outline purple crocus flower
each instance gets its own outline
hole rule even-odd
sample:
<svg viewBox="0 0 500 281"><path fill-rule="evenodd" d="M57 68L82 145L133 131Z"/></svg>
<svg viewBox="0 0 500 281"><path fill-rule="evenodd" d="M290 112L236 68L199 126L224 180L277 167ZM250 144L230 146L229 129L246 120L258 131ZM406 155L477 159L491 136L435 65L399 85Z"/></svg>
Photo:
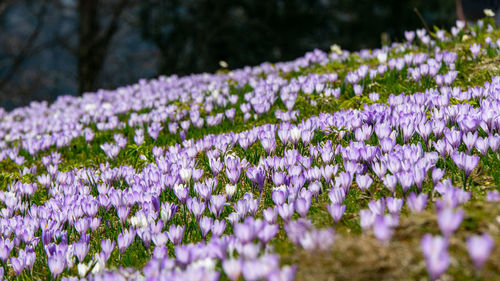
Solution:
<svg viewBox="0 0 500 281"><path fill-rule="evenodd" d="M477 150L481 153L481 155L485 156L487 153L489 149L489 142L487 138L484 138L478 137L475 143L475 146Z"/></svg>
<svg viewBox="0 0 500 281"><path fill-rule="evenodd" d="M359 173L356 177L356 182L360 188L360 189L364 191L365 190L369 188L373 182L373 181L369 175L367 174L363 175L359 175Z"/></svg>
<svg viewBox="0 0 500 281"><path fill-rule="evenodd" d="M403 171L398 173L397 172L397 177L400 183L404 194L406 194L414 183L415 183L415 178L412 172L410 171Z"/></svg>
<svg viewBox="0 0 500 281"><path fill-rule="evenodd" d="M212 234L213 236L218 237L222 235L223 234L226 227L226 221L223 219L219 220L214 220L211 228Z"/></svg>
<svg viewBox="0 0 500 281"><path fill-rule="evenodd" d="M445 170L440 169L438 168L434 168L432 171L432 175L433 185L435 185L441 180L445 173Z"/></svg>
<svg viewBox="0 0 500 281"><path fill-rule="evenodd" d="M272 178L274 185L278 186L283 185L285 181L286 173L284 172L277 172L277 171L272 174Z"/></svg>
<svg viewBox="0 0 500 281"><path fill-rule="evenodd" d="M450 208L443 208L443 209L439 211L437 219L439 227L442 233L445 237L448 237L458 228L462 221L465 213L463 210L459 210L455 212Z"/></svg>
<svg viewBox="0 0 500 281"><path fill-rule="evenodd" d="M11 265L16 275L20 275L24 269L25 265L24 266L24 262L22 258L15 257L11 257Z"/></svg>
<svg viewBox="0 0 500 281"><path fill-rule="evenodd" d="M365 231L370 228L371 228L375 220L376 216L371 210L367 209L364 209L360 211L360 222L361 228Z"/></svg>
<svg viewBox="0 0 500 281"><path fill-rule="evenodd" d="M109 258L115 246L115 242L110 240L111 239L104 239L102 240L101 241L101 258L102 256L105 263Z"/></svg>
<svg viewBox="0 0 500 281"><path fill-rule="evenodd" d="M300 245L305 249L311 251L320 250L324 251L328 249L333 245L334 241L334 232L333 228L320 229L312 228L311 230L306 232L300 239Z"/></svg>
<svg viewBox="0 0 500 281"><path fill-rule="evenodd" d="M9 257L12 250L14 246L14 244L10 239L6 238L0 238L0 259L5 263Z"/></svg>
<svg viewBox="0 0 500 281"><path fill-rule="evenodd" d="M328 194L329 198L332 203L342 204L344 202L346 195L344 189L340 188L332 188Z"/></svg>
<svg viewBox="0 0 500 281"><path fill-rule="evenodd" d="M337 203L332 203L326 206L330 214L336 223L340 220L343 215L345 211L346 207L345 205L341 205Z"/></svg>
<svg viewBox="0 0 500 281"><path fill-rule="evenodd" d="M463 170L464 170L465 176L465 181L466 181L471 173L478 163L479 161L479 157L475 155L469 155L461 152L455 151L451 154L451 157L454 162L457 166L459 168Z"/></svg>
<svg viewBox="0 0 500 281"><path fill-rule="evenodd" d="M169 239L175 246L180 245L181 242L184 234L185 227L183 226L178 225L178 226L172 224L169 228L169 229L167 233Z"/></svg>
<svg viewBox="0 0 500 281"><path fill-rule="evenodd" d="M226 160L226 174L231 183L231 184L236 185L239 179L241 171L241 166L239 158L235 158L229 157Z"/></svg>
<svg viewBox="0 0 500 281"><path fill-rule="evenodd" d="M281 270L277 269L273 271L269 274L267 276L267 280L272 281L291 281L295 280L296 268L295 264L291 266L284 266Z"/></svg>
<svg viewBox="0 0 500 281"><path fill-rule="evenodd" d="M276 224L277 220L278 212L277 207L268 207L267 209L263 210L263 216L265 221L269 224Z"/></svg>
<svg viewBox="0 0 500 281"><path fill-rule="evenodd" d="M204 240L211 228L213 223L213 219L205 216L201 218L199 222L199 226Z"/></svg>
<svg viewBox="0 0 500 281"><path fill-rule="evenodd" d="M290 203L283 203L282 205L278 206L278 212L279 214L286 222L290 220L293 215L294 211L294 205Z"/></svg>
<svg viewBox="0 0 500 281"><path fill-rule="evenodd" d="M265 174L264 170L260 167L256 167L258 168L249 168L246 173L248 177L252 182L253 183L258 186L259 190L259 193L262 193L262 189L265 181Z"/></svg>
<svg viewBox="0 0 500 281"><path fill-rule="evenodd" d="M246 221L242 223L238 223L234 225L234 234L237 239L243 244L249 243L250 242L254 239L256 234L253 225L245 220Z"/></svg>
<svg viewBox="0 0 500 281"><path fill-rule="evenodd" d="M373 201L370 201L368 204L369 209L376 215L379 216L383 216L385 211L385 202L383 198L381 198L381 199Z"/></svg>
<svg viewBox="0 0 500 281"><path fill-rule="evenodd" d="M486 201L491 202L496 202L500 201L500 193L496 190L492 190L494 191L488 191L486 197Z"/></svg>
<svg viewBox="0 0 500 281"><path fill-rule="evenodd" d="M187 202L187 206L188 208L194 216L197 221L200 219L206 207L206 203L195 197L196 198L190 198Z"/></svg>
<svg viewBox="0 0 500 281"><path fill-rule="evenodd" d="M352 174L351 174L347 172L340 172L336 178L335 176L335 181L338 182L339 187L343 188L346 192L346 194L347 194L349 190L352 183L353 178Z"/></svg>
<svg viewBox="0 0 500 281"><path fill-rule="evenodd" d="M398 214L401 210L404 203L404 200L399 198L388 197L385 201L386 201L386 205L388 210L391 214Z"/></svg>
<svg viewBox="0 0 500 281"><path fill-rule="evenodd" d="M471 133L473 132L467 132L469 133L465 134L462 136L463 142L467 149L467 152L470 153L472 149L473 148L474 148L476 141L478 138L478 134L477 132Z"/></svg>
<svg viewBox="0 0 500 281"><path fill-rule="evenodd" d="M266 223L262 229L262 230L257 233L257 236L262 243L265 244L266 244L278 233L279 227L277 224L268 224Z"/></svg>
<svg viewBox="0 0 500 281"><path fill-rule="evenodd" d="M397 177L393 175L388 174L383 178L383 182L384 184L390 192L394 195L397 183Z"/></svg>
<svg viewBox="0 0 500 281"><path fill-rule="evenodd" d="M311 201L305 198L298 198L295 202L295 208L298 214L302 217L306 217L308 212L311 205Z"/></svg>
<svg viewBox="0 0 500 281"><path fill-rule="evenodd" d="M493 250L494 245L494 241L489 234L485 233L482 235L474 235L468 238L466 244L467 242L467 248L470 256L473 261L475 266L477 270L481 269Z"/></svg>
<svg viewBox="0 0 500 281"><path fill-rule="evenodd" d="M214 217L219 217L222 212L223 209L226 202L226 197L223 195L212 195L210 199L210 203L209 208L211 212L216 216Z"/></svg>
<svg viewBox="0 0 500 281"><path fill-rule="evenodd" d="M274 203L278 206L280 206L285 203L286 199L286 192L283 191L283 190L276 188L273 191L271 196Z"/></svg>
<svg viewBox="0 0 500 281"><path fill-rule="evenodd" d="M222 262L222 267L227 276L231 281L235 281L239 279L240 276L242 271L242 267L243 263L241 259L227 259Z"/></svg>
<svg viewBox="0 0 500 281"><path fill-rule="evenodd" d="M79 262L83 262L84 259L87 255L90 248L90 245L84 241L80 240L80 241L74 244L74 250Z"/></svg>
<svg viewBox="0 0 500 281"><path fill-rule="evenodd" d="M392 236L393 232L393 230L388 224L386 221L384 216L376 216L373 226L373 232L376 238L380 241L384 243L388 242Z"/></svg>
<svg viewBox="0 0 500 281"><path fill-rule="evenodd" d="M127 218L129 214L131 208L125 205L121 205L123 206L119 206L117 210L117 213L121 223L123 224Z"/></svg>
<svg viewBox="0 0 500 281"><path fill-rule="evenodd" d="M131 245L135 238L136 234L135 230L132 228L128 230L126 230L122 233L118 234L117 240L118 248L119 249L120 253L124 253L127 248Z"/></svg>
<svg viewBox="0 0 500 281"><path fill-rule="evenodd" d="M161 204L160 212L160 216L163 222L166 223L171 219L177 210L177 205L173 203L166 202Z"/></svg>
<svg viewBox="0 0 500 281"><path fill-rule="evenodd" d="M471 53L474 59L477 57L481 50L481 45L477 43L475 43L471 45L470 48Z"/></svg>
<svg viewBox="0 0 500 281"><path fill-rule="evenodd" d="M425 208L427 203L428 195L429 194L423 193L417 195L413 192L408 196L407 201L407 205L412 212L416 212L417 213L422 212Z"/></svg>
<svg viewBox="0 0 500 281"><path fill-rule="evenodd" d="M427 270L429 274L431 280L437 280L447 269L449 265L450 261L449 255L447 251L448 243L446 239L440 236L432 236L431 234L427 234L423 236L421 241L421 245L424 256L426 260Z"/></svg>
<svg viewBox="0 0 500 281"><path fill-rule="evenodd" d="M375 174L381 179L383 179L386 173L387 169L387 167L381 162L375 162L372 164L372 168Z"/></svg>
<svg viewBox="0 0 500 281"><path fill-rule="evenodd" d="M66 266L66 257L63 255L61 255L56 254L48 258L48 265L54 279L59 275L60 275L65 268Z"/></svg>

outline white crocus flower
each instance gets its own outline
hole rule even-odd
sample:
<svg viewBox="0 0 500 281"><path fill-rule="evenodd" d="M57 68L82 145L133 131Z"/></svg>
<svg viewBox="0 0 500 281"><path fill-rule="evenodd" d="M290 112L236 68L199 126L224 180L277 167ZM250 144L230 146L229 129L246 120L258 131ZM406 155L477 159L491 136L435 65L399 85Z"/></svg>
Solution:
<svg viewBox="0 0 500 281"><path fill-rule="evenodd" d="M190 181L192 174L192 169L190 169L182 168L179 172L181 179L186 183L188 183Z"/></svg>
<svg viewBox="0 0 500 281"><path fill-rule="evenodd" d="M89 266L83 263L79 263L77 267L79 276L82 278L86 276L86 275L89 270Z"/></svg>
<svg viewBox="0 0 500 281"><path fill-rule="evenodd" d="M495 13L490 9L484 9L484 14L488 17L494 17L495 15Z"/></svg>

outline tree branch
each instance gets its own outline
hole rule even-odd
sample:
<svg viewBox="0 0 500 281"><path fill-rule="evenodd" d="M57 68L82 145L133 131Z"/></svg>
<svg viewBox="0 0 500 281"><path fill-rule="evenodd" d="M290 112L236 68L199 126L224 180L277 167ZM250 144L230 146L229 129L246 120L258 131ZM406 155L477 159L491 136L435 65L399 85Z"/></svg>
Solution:
<svg viewBox="0 0 500 281"><path fill-rule="evenodd" d="M117 30L119 25L120 18L123 12L128 5L129 1L130 0L121 0L119 4L115 7L112 19L111 20L105 31L101 36L97 38L96 43L98 45L107 45Z"/></svg>
<svg viewBox="0 0 500 281"><path fill-rule="evenodd" d="M10 68L4 77L0 81L0 91L4 87L20 67L25 60L29 57L30 49L37 39L44 24L44 17L46 13L47 7L47 0L44 0L41 5L42 5L36 15L37 21L36 25L32 32L28 38L25 45L21 49L18 54L14 57L13 62Z"/></svg>

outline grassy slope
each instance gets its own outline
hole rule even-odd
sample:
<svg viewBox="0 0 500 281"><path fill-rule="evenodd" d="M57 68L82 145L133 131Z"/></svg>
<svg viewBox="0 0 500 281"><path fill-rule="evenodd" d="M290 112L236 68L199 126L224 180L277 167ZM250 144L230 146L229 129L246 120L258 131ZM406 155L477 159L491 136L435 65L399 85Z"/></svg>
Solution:
<svg viewBox="0 0 500 281"><path fill-rule="evenodd" d="M347 212L336 228L337 240L332 251L323 253L312 253L297 249L286 239L275 239L273 245L285 264L294 263L298 265L298 280L335 280L351 280L355 279L364 280L412 280L424 278L426 273L420 247L420 239L424 233L438 234L435 213L431 207L419 215L403 216L391 242L384 246L368 234L361 234L358 215L359 210L367 207L370 198L358 192L351 192L346 200ZM498 155L490 153L486 159L481 160L473 176L471 187L472 199L465 205L466 217L451 242L450 249L452 263L444 279L467 280L478 278L491 281L500 275L500 210L500 205L484 202L485 190L500 186L499 178L500 170ZM120 131L97 132L95 139L89 145L81 138L73 140L71 146L60 150L63 160L60 169L65 170L82 167L97 167L100 163L110 162L111 166L131 165L140 170L146 163L138 159L138 153L150 154L152 146L165 146L180 142L180 138L163 130L156 142L147 136L145 144L139 148L132 145L121 151L115 160L109 161L100 147L102 143L111 140L114 133L123 133L133 143L134 129L128 127ZM500 61L496 49L475 61L463 59L469 54L468 47L473 41L485 41L481 36L466 41L443 43L442 48L456 51L459 55L457 66L459 74L455 84L464 87L481 85L495 75L500 75L500 70L497 66ZM302 119L323 112L331 112L347 108L356 108L371 102L366 98L354 97L351 88L343 88L339 101L322 100L317 96L308 97L319 101L317 108L310 105L305 95L299 95L295 109L300 109ZM475 275L465 248L465 237L481 231L488 231L492 237L496 237L497 246L480 276ZM406 79L405 73L398 75L389 73L367 86L365 92L377 91L384 102L391 93L414 93L433 86L434 81L424 81L418 84ZM226 120L220 126L198 129L190 128L187 138L198 139L205 135L233 131L243 131L257 125L277 122L274 116L274 110L285 106L278 101L268 113L244 124L241 112L237 113L234 124ZM128 266L141 267L150 259L151 248L146 251L141 241L137 239L121 257L116 250L110 259L109 266ZM360 60L354 54L343 64L336 62L321 66L317 65L297 72L283 74L286 79L309 73L329 73L333 71L339 74L339 81L343 81L346 74L360 65ZM115 211L104 213L101 209L104 224L98 232L92 234L92 249L85 261L89 261L98 248L99 240L107 237L115 239L121 228ZM0 163L0 186L4 191L11 182L18 180L29 182L37 180L34 175L19 177L19 168L10 159ZM312 204L308 217L318 227L332 226L332 221L326 210L327 195L323 194L319 201ZM241 156L256 161L265 154L258 142L245 152L237 147L234 152ZM32 277L36 279L46 279L48 270L46 262L37 259ZM377 180L372 187L372 193L376 197L387 195L381 182ZM27 162L26 166L36 165L42 171L41 155L33 159L24 151ZM199 241L200 237L195 231L194 222L190 222L187 227L193 229L186 239L191 242ZM47 194L38 191L32 202L39 204L47 200ZM460 183L460 178L453 169L448 169L445 177L452 177L455 183ZM174 223L184 223L182 209L174 218ZM241 96L251 88L244 86L242 91L232 88ZM227 178L218 176L221 187L227 182ZM200 158L200 167L207 167L206 159ZM500 31L496 29L494 38L499 38ZM285 237L284 231L280 230L278 237ZM428 52L421 45L417 51ZM267 183L265 189L269 191L273 187ZM126 121L129 116L123 115L120 120ZM75 266L71 271L72 275L77 274ZM270 199L263 198L262 206ZM277 151L283 151L284 147L278 147ZM409 213L405 205L403 213ZM244 190L249 185L243 183ZM379 62L369 61L373 65ZM425 186L430 189L430 182ZM225 232L231 231L230 226ZM164 194L169 197L174 195Z"/></svg>

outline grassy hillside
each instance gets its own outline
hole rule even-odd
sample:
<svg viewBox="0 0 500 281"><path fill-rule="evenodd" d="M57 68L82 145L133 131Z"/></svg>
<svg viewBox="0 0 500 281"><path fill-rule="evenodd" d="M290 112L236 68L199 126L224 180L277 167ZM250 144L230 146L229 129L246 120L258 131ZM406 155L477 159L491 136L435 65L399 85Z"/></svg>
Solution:
<svg viewBox="0 0 500 281"><path fill-rule="evenodd" d="M315 50L293 61L182 77L170 76L77 97L62 97L52 104L41 102L0 114L0 234L0 255L4 278L11 280L86 279L99 280L413 280L426 278L448 280L494 280L500 278L500 155L500 33L490 17L473 25L460 22L450 30L421 30L406 32L406 41L377 49L349 53L334 45L329 53Z"/></svg>

